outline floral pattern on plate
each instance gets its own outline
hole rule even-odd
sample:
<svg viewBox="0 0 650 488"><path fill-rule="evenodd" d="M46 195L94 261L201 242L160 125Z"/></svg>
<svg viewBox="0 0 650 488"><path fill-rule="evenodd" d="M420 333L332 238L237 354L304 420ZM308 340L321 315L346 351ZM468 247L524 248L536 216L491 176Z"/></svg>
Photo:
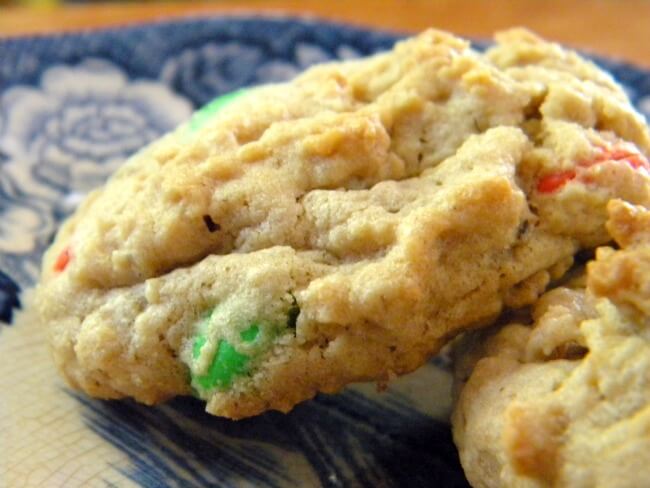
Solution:
<svg viewBox="0 0 650 488"><path fill-rule="evenodd" d="M205 104L217 94L227 93L243 86L287 81L303 70L316 63L330 61L333 55L317 45L299 42L294 46L291 58L287 59L270 58L262 47L238 42L217 43L210 42L200 47L183 50L179 55L171 57L164 65L161 74L161 79L178 91L190 94L191 98ZM343 45L335 49L334 57L340 59L349 59L359 57L359 52L351 46Z"/></svg>
<svg viewBox="0 0 650 488"><path fill-rule="evenodd" d="M36 267L24 259L27 254L42 253L54 230L56 223L70 213L85 193L101 184L131 154L189 118L193 105L184 97L171 91L167 85L158 81L132 80L120 69L109 61L89 57L72 66L55 65L44 71L39 86L16 85L1 94L2 122L0 129L0 150L4 156L0 186L2 198L0 202L0 261L11 267L10 271L23 286L36 279Z"/></svg>

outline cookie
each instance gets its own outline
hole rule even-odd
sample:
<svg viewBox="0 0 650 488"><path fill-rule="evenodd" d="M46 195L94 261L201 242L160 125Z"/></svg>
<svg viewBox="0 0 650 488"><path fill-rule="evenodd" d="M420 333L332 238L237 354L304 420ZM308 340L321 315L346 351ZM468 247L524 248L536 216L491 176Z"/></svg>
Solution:
<svg viewBox="0 0 650 488"><path fill-rule="evenodd" d="M517 321L488 332L475 332L457 347L456 384L459 394L453 415L454 438L459 448L461 460L470 483L476 487L591 487L598 486L637 487L646 486L650 477L650 335L647 329L650 319L650 210L612 200L608 228L621 249L606 247L597 249L596 259L587 265L586 279L546 292L534 307L530 325L524 321Z"/></svg>
<svg viewBox="0 0 650 488"><path fill-rule="evenodd" d="M647 153L650 147L648 128L611 77L575 54L518 29L500 34L487 53L475 52L465 40L432 30L397 44L392 51L364 59L315 66L290 83L253 88L213 102L178 129L137 153L100 189L90 194L74 215L65 222L45 257L36 299L40 317L47 324L57 365L71 385L99 398L132 397L149 405L177 395L193 394L205 400L210 413L239 419L271 409L286 411L319 392L333 393L352 382L372 380L382 382L418 368L460 331L490 323L505 306L521 306L535 301L550 279L564 274L577 251L607 242L605 205L614 196L642 206L650 203Z"/></svg>

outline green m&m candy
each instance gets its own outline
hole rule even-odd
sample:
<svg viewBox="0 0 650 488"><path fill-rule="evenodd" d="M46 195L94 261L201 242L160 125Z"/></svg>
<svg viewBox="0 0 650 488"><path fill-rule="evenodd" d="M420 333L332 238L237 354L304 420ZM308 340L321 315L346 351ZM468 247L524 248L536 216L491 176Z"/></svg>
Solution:
<svg viewBox="0 0 650 488"><path fill-rule="evenodd" d="M204 396L214 390L225 390L231 387L237 376L248 374L255 365L253 360L265 351L274 339L285 331L295 331L296 324L300 309L292 295L292 302L284 312L285 320L282 324L272 323L265 319L255 320L245 329L239 332L239 338L241 342L235 340L219 339L216 345L216 350L212 358L201 357L212 351L203 351L210 336L207 330L209 322L215 310L204 313L199 323L197 334L192 341L191 348L187 353L192 357L189 362L191 375L191 385L198 396ZM198 363L202 364L201 371L197 373ZM210 361L208 367L204 368L206 359Z"/></svg>
<svg viewBox="0 0 650 488"><path fill-rule="evenodd" d="M189 123L189 129L190 133L194 133L202 127L208 121L217 114L220 110L249 91L246 89L240 89L216 98L202 107L194 113Z"/></svg>
<svg viewBox="0 0 650 488"><path fill-rule="evenodd" d="M248 355L240 353L231 343L223 339L218 342L217 350L205 374L198 376L192 375L192 383L194 387L199 387L204 390L219 389L226 389L230 387L235 377L247 373L250 360ZM251 343L255 341L259 335L260 329L257 324L253 324L240 333L241 340L246 343ZM194 341L192 349L192 356L195 360L199 358L201 350L207 342L207 338L203 335L199 335Z"/></svg>

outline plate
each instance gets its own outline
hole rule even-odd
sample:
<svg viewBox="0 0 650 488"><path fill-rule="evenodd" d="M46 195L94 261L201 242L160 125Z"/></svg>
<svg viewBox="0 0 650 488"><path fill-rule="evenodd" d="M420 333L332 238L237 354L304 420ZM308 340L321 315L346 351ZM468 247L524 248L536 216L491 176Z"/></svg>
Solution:
<svg viewBox="0 0 650 488"><path fill-rule="evenodd" d="M45 332L19 308L24 294L36 281L41 254L51 240L59 222L73 211L85 193L105 180L129 154L186 120L193 110L215 97L240 87L289 79L310 65L327 60L359 57L390 48L400 35L319 21L293 18L230 17L186 20L95 32L0 41L0 321L0 463L0 486L183 486L429 486L466 487L447 421L450 405L450 378L445 360L438 358L414 373L392 383L386 392L378 393L373 385L356 385L334 396L321 395L285 415L275 412L236 422L205 415L201 401L181 397L154 408L127 401L99 401L71 391L55 373L44 340ZM650 73L618 61L595 59L624 85L637 108L650 114Z"/></svg>

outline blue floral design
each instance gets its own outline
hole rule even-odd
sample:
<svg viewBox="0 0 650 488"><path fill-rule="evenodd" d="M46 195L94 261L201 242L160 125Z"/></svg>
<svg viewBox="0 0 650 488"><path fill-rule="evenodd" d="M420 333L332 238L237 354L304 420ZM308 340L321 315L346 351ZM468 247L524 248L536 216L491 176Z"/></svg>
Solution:
<svg viewBox="0 0 650 488"><path fill-rule="evenodd" d="M16 165L9 164L7 169L22 173L29 165L34 183L42 193L66 194L71 191L85 192L100 184L131 154L144 145L170 130L190 116L191 106L187 100L169 91L163 84L147 81L130 81L124 72L111 63L96 59L88 59L73 67L59 65L49 68L43 75L39 89L23 86L13 87L2 95L3 129L0 135L0 148Z"/></svg>
<svg viewBox="0 0 650 488"><path fill-rule="evenodd" d="M34 282L38 274L38 265L40 261L40 254L50 240L56 226L54 215L52 215L52 206L41 199L33 197L26 192L26 188L30 188L30 180L15 180L7 169L8 165L0 161L0 269L6 273L22 286L26 286ZM6 315L0 306L0 315Z"/></svg>
<svg viewBox="0 0 650 488"><path fill-rule="evenodd" d="M244 86L287 81L311 65L335 59L348 59L359 57L359 51L349 45L342 45L333 50L329 51L314 43L298 42L292 47L291 57L277 57L270 55L264 47L240 42L215 43L211 42L200 47L185 49L178 55L171 57L165 64L161 72L161 79L178 91L186 93L200 106L208 102L215 97Z"/></svg>
<svg viewBox="0 0 650 488"><path fill-rule="evenodd" d="M15 181L11 180L9 173L3 171L0 175L0 253L23 254L30 252L34 249L36 242L53 230L55 221L47 215L47 207L37 200L29 199Z"/></svg>
<svg viewBox="0 0 650 488"><path fill-rule="evenodd" d="M209 43L195 49L186 49L179 55L168 60L162 70L161 79L168 83L176 90L189 93L193 100L197 100L201 104L206 103L216 95L226 93L238 87L249 85L256 80L255 74L259 65L263 60L264 54L260 48L242 43L231 42L221 44Z"/></svg>
<svg viewBox="0 0 650 488"><path fill-rule="evenodd" d="M14 308L19 308L21 305L18 296L20 290L16 283L8 276L0 270L0 322L11 323Z"/></svg>
<svg viewBox="0 0 650 488"><path fill-rule="evenodd" d="M178 398L167 404L152 408L128 402L101 403L80 395L75 396L84 407L83 414L88 427L127 453L132 461L131 469L123 471L124 476L142 486L158 486L159 480L164 479L167 486L201 487L210 486L235 486L246 485L278 488L290 486L356 487L441 486L448 488L469 488L461 469L448 425L417 408L408 397L394 391L367 395L351 389L335 396L319 395L315 400L298 405L289 415L271 412L237 422L210 416L204 412L202 402L192 398ZM306 459L307 465L302 469L290 470L288 459L298 453ZM168 440L169 448L160 452L157 435ZM188 460L199 461L203 469L197 470ZM424 369L435 370L430 364Z"/></svg>
<svg viewBox="0 0 650 488"><path fill-rule="evenodd" d="M86 192L102 183L129 155L187 119L192 111L191 103L159 82L132 80L114 64L104 60L89 58L73 66L55 65L44 71L39 86L16 85L1 94L0 99L0 224L0 264L21 286L35 281L41 254L54 233L56 223L70 213Z"/></svg>

